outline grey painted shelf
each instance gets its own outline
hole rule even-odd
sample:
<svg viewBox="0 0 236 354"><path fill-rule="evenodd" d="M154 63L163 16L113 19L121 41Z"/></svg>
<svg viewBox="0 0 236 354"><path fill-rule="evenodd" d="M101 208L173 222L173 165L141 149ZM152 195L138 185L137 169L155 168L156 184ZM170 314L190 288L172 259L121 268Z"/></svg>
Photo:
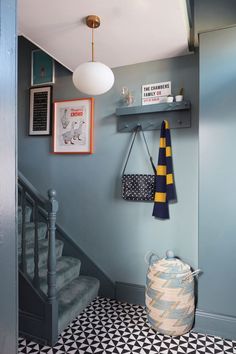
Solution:
<svg viewBox="0 0 236 354"><path fill-rule="evenodd" d="M118 132L130 132L134 130L138 126L136 125L141 125L143 130L153 130L160 129L163 120L168 120L171 128L186 128L191 127L191 105L190 101L181 101L183 102L163 103L152 105L138 106L124 107L120 107L116 109L116 115L118 118Z"/></svg>

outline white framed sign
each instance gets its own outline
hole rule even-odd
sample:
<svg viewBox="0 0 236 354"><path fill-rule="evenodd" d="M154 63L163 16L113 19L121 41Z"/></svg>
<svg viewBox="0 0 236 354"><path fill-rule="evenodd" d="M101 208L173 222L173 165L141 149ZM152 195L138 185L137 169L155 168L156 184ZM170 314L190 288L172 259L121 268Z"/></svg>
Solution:
<svg viewBox="0 0 236 354"><path fill-rule="evenodd" d="M167 101L167 96L171 94L171 81L166 81L168 82L164 82L149 84L142 85L142 105L146 105L153 104L162 103Z"/></svg>

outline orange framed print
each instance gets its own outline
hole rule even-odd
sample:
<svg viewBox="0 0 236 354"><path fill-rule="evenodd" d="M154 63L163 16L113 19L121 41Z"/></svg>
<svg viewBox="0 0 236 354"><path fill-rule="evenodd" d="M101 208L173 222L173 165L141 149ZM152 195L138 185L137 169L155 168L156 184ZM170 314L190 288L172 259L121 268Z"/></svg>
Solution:
<svg viewBox="0 0 236 354"><path fill-rule="evenodd" d="M93 154L93 126L94 104L94 98L79 98L79 99L56 101L54 103L54 117L53 140L53 152L57 154Z"/></svg>

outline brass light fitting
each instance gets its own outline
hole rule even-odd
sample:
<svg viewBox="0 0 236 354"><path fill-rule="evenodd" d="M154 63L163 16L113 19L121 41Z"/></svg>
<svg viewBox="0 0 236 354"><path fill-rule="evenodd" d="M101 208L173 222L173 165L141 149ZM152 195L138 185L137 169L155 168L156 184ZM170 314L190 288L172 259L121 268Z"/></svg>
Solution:
<svg viewBox="0 0 236 354"><path fill-rule="evenodd" d="M89 28L98 28L100 25L100 18L96 15L90 15L86 17L86 23Z"/></svg>
<svg viewBox="0 0 236 354"><path fill-rule="evenodd" d="M100 25L100 18L98 16L94 15L90 15L86 17L86 23L88 27L92 29L92 43L91 41L92 49L92 62L94 62L94 29L99 27Z"/></svg>

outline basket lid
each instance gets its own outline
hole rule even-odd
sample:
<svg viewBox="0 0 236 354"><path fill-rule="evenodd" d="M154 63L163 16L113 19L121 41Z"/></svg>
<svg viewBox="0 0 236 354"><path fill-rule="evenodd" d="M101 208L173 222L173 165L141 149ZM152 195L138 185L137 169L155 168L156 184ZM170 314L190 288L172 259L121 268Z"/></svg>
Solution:
<svg viewBox="0 0 236 354"><path fill-rule="evenodd" d="M177 274L188 273L190 270L190 266L179 259L175 257L174 252L170 250L169 249L166 253L166 257L157 261L157 262L153 264L157 271L168 273Z"/></svg>

